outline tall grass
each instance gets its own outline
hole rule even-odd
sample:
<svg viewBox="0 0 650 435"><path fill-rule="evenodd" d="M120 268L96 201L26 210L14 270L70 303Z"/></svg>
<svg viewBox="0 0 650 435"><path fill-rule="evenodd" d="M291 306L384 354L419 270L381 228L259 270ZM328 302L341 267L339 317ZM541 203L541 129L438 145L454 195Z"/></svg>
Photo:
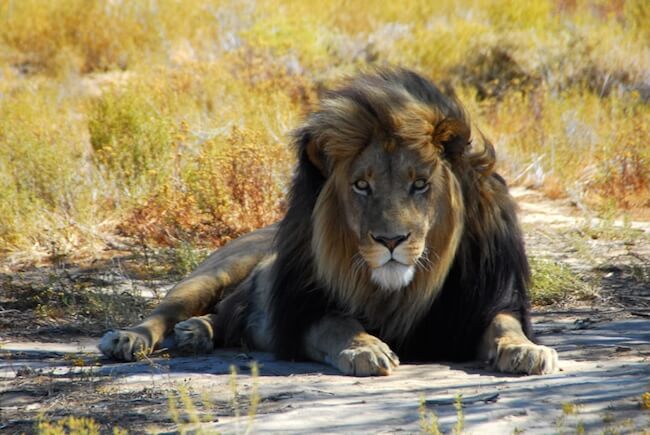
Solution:
<svg viewBox="0 0 650 435"><path fill-rule="evenodd" d="M552 196L567 196L593 210L620 208L647 215L650 208L650 36L650 5L642 0L549 0L540 2L471 0L434 2L419 0L395 3L331 0L314 3L291 0L232 1L224 0L103 0L92 2L77 0L0 0L0 251L15 261L20 251L33 259L43 258L54 242L61 252L98 254L118 234L167 246L189 242L212 246L281 217L283 196L293 160L287 146L287 132L313 104L322 88L337 83L343 75L375 65L399 65L416 69L435 80L453 84L478 125L496 142L504 170L513 181L537 186Z"/></svg>

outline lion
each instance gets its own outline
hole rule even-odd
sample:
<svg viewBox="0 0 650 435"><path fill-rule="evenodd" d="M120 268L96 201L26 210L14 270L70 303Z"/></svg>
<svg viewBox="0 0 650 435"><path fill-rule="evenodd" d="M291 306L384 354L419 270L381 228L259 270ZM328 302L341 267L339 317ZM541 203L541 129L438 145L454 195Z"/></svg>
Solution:
<svg viewBox="0 0 650 435"><path fill-rule="evenodd" d="M273 352L279 359L316 361L332 365L344 374L360 376L389 375L403 361L487 361L495 370L508 373L545 374L557 371L557 351L533 341L528 294L529 268L514 203L503 178L495 172L495 148L472 123L453 91L443 91L417 73L403 69L386 69L360 75L322 97L318 107L307 116L291 137L298 161L288 197L286 214L280 222L236 239L209 256L196 270L170 290L158 307L136 327L105 333L98 346L107 357L129 361L152 352L172 331L178 348L188 353L209 352L216 347L245 346L250 349Z"/></svg>

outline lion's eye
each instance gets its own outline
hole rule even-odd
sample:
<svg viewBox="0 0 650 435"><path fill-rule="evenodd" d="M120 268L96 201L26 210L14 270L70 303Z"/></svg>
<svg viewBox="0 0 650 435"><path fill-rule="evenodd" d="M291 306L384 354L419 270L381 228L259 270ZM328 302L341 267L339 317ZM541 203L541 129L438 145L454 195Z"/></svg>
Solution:
<svg viewBox="0 0 650 435"><path fill-rule="evenodd" d="M360 179L353 183L353 189L356 193L364 195L368 195L370 192L370 186L368 182L366 180Z"/></svg>
<svg viewBox="0 0 650 435"><path fill-rule="evenodd" d="M412 192L417 193L423 193L427 191L429 189L430 185L426 179L417 179L412 185Z"/></svg>

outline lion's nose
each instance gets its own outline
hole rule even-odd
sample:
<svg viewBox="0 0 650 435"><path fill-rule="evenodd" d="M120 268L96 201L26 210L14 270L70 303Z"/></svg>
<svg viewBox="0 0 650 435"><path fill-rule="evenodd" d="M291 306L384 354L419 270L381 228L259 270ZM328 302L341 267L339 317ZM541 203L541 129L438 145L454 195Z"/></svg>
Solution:
<svg viewBox="0 0 650 435"><path fill-rule="evenodd" d="M410 234L393 236L375 235L371 233L372 239L388 248L392 252L400 244L405 241L409 238Z"/></svg>

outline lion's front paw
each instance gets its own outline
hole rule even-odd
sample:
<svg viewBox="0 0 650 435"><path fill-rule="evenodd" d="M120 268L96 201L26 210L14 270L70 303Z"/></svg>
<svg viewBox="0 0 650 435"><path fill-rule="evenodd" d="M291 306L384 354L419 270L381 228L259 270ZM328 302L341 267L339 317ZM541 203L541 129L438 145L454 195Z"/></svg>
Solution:
<svg viewBox="0 0 650 435"><path fill-rule="evenodd" d="M500 372L512 373L539 374L548 374L556 372L558 368L558 356L556 351L550 347L528 343L511 344L511 343L499 346L495 366Z"/></svg>
<svg viewBox="0 0 650 435"><path fill-rule="evenodd" d="M187 320L177 323L174 328L174 335L176 344L179 350L186 353L210 353L214 348L213 340L214 338L214 333L212 324L206 315L199 317L193 317Z"/></svg>
<svg viewBox="0 0 650 435"><path fill-rule="evenodd" d="M101 339L98 345L99 350L107 357L119 360L134 361L139 359L151 353L153 349L150 337L143 333L132 330L113 330L106 333Z"/></svg>
<svg viewBox="0 0 650 435"><path fill-rule="evenodd" d="M393 369L399 365L399 360L397 356L384 342L373 336L367 334L363 337L355 339L352 345L339 353L337 364L337 368L345 374L360 376L389 375Z"/></svg>

